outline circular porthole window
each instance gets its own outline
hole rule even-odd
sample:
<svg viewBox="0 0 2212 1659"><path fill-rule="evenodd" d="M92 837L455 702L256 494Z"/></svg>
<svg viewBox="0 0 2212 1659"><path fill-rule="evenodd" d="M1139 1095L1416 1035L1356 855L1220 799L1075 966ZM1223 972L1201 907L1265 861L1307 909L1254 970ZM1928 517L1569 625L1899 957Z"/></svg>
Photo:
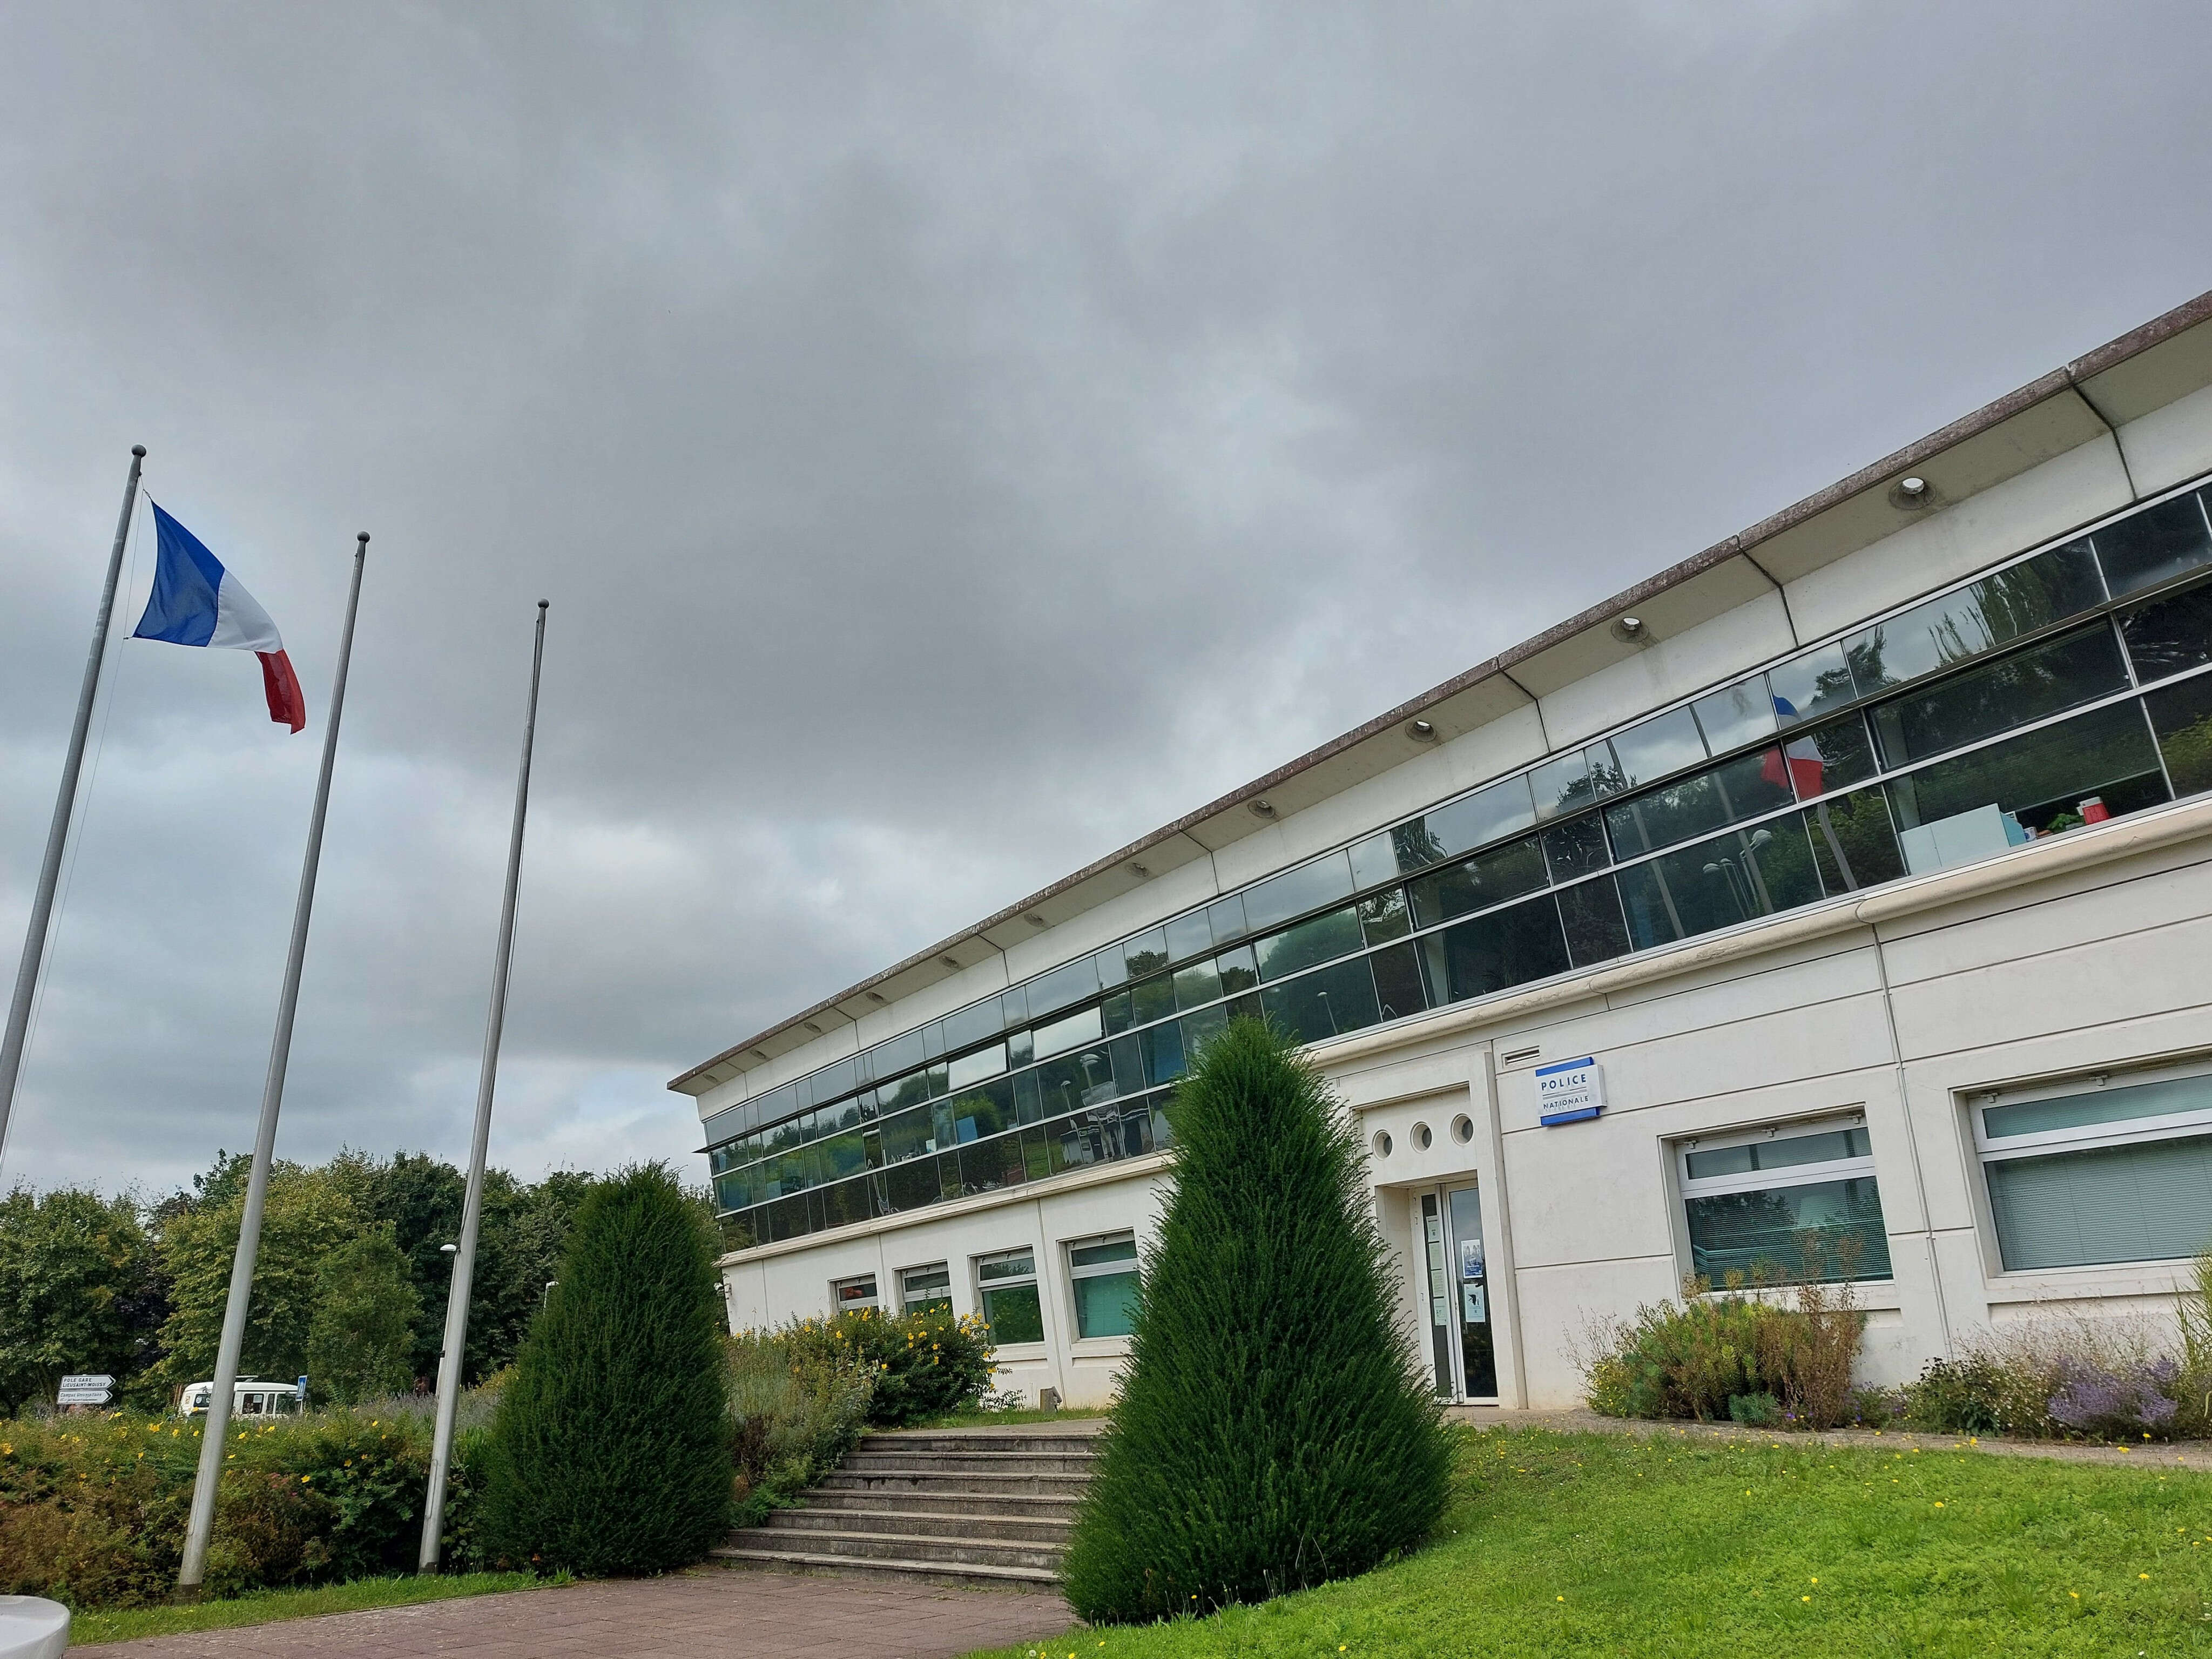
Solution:
<svg viewBox="0 0 2212 1659"><path fill-rule="evenodd" d="M1474 1135L1474 1127L1471 1118L1464 1114L1455 1118L1451 1129L1453 1139L1462 1145L1471 1142Z"/></svg>
<svg viewBox="0 0 2212 1659"><path fill-rule="evenodd" d="M1390 1156L1393 1147L1392 1138L1387 1131L1377 1131L1372 1138L1372 1146L1375 1154L1381 1158Z"/></svg>
<svg viewBox="0 0 2212 1659"><path fill-rule="evenodd" d="M1433 1139L1432 1133L1427 1124L1416 1122L1412 1132L1412 1138L1418 1149L1426 1151L1431 1146Z"/></svg>

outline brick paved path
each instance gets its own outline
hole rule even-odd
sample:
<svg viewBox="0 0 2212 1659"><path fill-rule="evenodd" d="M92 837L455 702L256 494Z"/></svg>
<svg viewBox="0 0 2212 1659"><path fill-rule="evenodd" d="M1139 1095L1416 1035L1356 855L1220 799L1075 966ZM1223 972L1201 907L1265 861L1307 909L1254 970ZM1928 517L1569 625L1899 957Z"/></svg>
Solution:
<svg viewBox="0 0 2212 1659"><path fill-rule="evenodd" d="M974 1649L1055 1637L1075 1622L1066 1603L1054 1595L707 1568L659 1579L605 1582L294 1620L238 1629L148 1638L85 1650L113 1659L413 1659L414 1656L465 1653L484 1659L561 1659L568 1656L658 1659L947 1659Z"/></svg>

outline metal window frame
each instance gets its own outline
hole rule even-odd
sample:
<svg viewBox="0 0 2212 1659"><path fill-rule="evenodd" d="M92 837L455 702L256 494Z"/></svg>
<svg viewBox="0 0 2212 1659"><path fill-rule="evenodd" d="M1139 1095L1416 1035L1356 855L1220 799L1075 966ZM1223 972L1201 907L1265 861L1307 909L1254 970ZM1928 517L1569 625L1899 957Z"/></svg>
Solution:
<svg viewBox="0 0 2212 1659"><path fill-rule="evenodd" d="M1983 1116L1986 1109L2093 1094L2102 1087L2212 1077L2212 1054L2199 1054L2177 1060L2078 1069L2057 1078L2034 1083L1958 1091L1967 1104L1976 1155L1983 1165L2069 1152L2087 1152L2109 1147L2212 1136L2212 1107L2003 1137L1989 1136Z"/></svg>
<svg viewBox="0 0 2212 1659"><path fill-rule="evenodd" d="M1689 1175L1687 1160L1692 1152L1726 1150L1734 1146L1763 1144L1868 1127L1863 1109L1826 1116L1675 1139L1672 1146L1678 1194L1686 1204L1693 1199L1817 1184L1833 1180L1877 1176L1872 1151L1862 1157L1804 1164L1774 1170L1753 1170L1734 1176L1695 1177Z"/></svg>

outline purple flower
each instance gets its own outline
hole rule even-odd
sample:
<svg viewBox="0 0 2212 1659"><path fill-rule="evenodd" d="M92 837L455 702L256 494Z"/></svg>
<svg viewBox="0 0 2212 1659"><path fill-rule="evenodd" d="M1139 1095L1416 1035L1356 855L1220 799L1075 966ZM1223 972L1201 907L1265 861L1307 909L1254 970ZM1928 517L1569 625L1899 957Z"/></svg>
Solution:
<svg viewBox="0 0 2212 1659"><path fill-rule="evenodd" d="M2058 1369L2059 1385L2051 1396L2046 1409L2056 1422L2087 1434L2134 1432L2161 1429L2172 1419L2179 1407L2166 1392L2178 1378L2179 1368L2171 1358L2162 1357L2145 1365L2111 1371L2092 1362L2075 1359L2062 1360Z"/></svg>

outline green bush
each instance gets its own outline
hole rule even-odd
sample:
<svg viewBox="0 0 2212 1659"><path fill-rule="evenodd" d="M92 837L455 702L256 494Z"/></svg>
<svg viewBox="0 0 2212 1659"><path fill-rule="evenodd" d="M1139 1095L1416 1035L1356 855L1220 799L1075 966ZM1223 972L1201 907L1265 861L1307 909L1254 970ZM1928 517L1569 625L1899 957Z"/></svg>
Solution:
<svg viewBox="0 0 2212 1659"><path fill-rule="evenodd" d="M407 1261L397 1247L389 1226L374 1227L328 1251L317 1270L316 1304L309 1322L306 1352L308 1372L317 1391L343 1404L353 1404L366 1397L397 1392L412 1379L415 1325L422 1311L419 1294L409 1279Z"/></svg>
<svg viewBox="0 0 2212 1659"><path fill-rule="evenodd" d="M978 1403L990 1386L994 1351L989 1328L979 1315L955 1316L949 1310L938 1309L895 1316L865 1309L794 1323L784 1328L783 1338L796 1363L838 1369L854 1362L874 1376L867 1422L880 1428L902 1426Z"/></svg>
<svg viewBox="0 0 2212 1659"><path fill-rule="evenodd" d="M591 1576L660 1571L700 1560L726 1531L733 1492L714 1234L704 1216L664 1165L632 1168L599 1184L580 1206L559 1274L559 1289L527 1336L494 1420L484 1484L485 1544L507 1561Z"/></svg>
<svg viewBox="0 0 2212 1659"><path fill-rule="evenodd" d="M0 1593L46 1595L80 1608L149 1604L165 1599L175 1584L200 1435L194 1422L123 1413L0 1424ZM216 1595L410 1571L416 1560L430 1444L427 1414L393 1416L374 1407L256 1421L234 1419L210 1555L207 1589ZM449 1559L471 1563L481 1431L458 1442L446 1516Z"/></svg>
<svg viewBox="0 0 2212 1659"><path fill-rule="evenodd" d="M1397 1315L1396 1276L1373 1218L1363 1153L1347 1114L1283 1036L1256 1021L1237 1020L1206 1048L1169 1109L1176 1139L1171 1187L1157 1244L1144 1264L1127 1373L1062 1567L1068 1600L1091 1621L1145 1620L1260 1599L1364 1571L1423 1540L1447 1504L1451 1454L1435 1400L1420 1381Z"/></svg>
<svg viewBox="0 0 2212 1659"><path fill-rule="evenodd" d="M1856 1419L1864 1405L1850 1378L1865 1322L1851 1286L1808 1283L1796 1287L1794 1309L1742 1291L1711 1293L1702 1281L1692 1280L1679 1302L1644 1305L1632 1320L1601 1325L1592 1335L1584 1361L1587 1400L1594 1411L1620 1417L1723 1420L1823 1429Z"/></svg>
<svg viewBox="0 0 2212 1659"><path fill-rule="evenodd" d="M787 1504L842 1462L857 1444L866 1424L877 1372L853 1354L795 1355L788 1328L780 1332L747 1332L731 1338L728 1346L728 1403L738 1524L758 1525L770 1508Z"/></svg>

